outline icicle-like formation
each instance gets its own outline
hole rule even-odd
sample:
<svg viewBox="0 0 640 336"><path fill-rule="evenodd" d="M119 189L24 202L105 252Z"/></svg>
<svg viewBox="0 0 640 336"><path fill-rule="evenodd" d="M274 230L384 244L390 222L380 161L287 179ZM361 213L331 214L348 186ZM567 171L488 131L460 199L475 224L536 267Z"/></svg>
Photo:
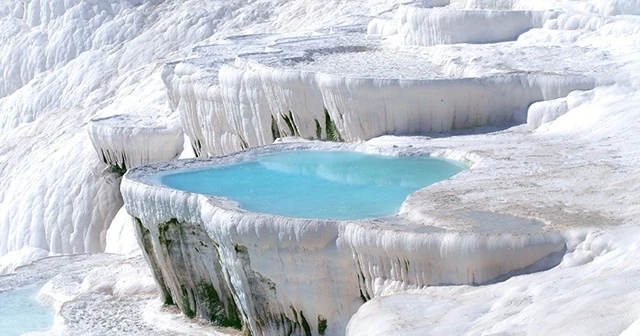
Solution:
<svg viewBox="0 0 640 336"><path fill-rule="evenodd" d="M179 156L183 148L183 133L181 127L175 123L167 125L163 125L155 118L131 115L118 115L110 117L93 119L88 124L88 133L93 145L101 160L106 164L113 166L122 171L144 164L171 160Z"/></svg>
<svg viewBox="0 0 640 336"><path fill-rule="evenodd" d="M179 112L180 118L184 131L191 141L194 152L197 156L212 156L218 154L227 153L242 148L247 144L242 135L237 132L238 125L242 125L242 118L238 116L227 114L221 95L221 91L218 85L218 72L223 65L232 62L237 54L263 51L271 39L270 35L244 35L229 37L219 44L199 47L193 50L201 57L189 61L170 63L165 66L162 77L166 85L170 103L173 109Z"/></svg>
<svg viewBox="0 0 640 336"><path fill-rule="evenodd" d="M165 301L176 303L186 315L200 315L219 324L237 327L240 322L257 335L342 334L350 318L363 303L388 291L403 290L441 284L479 284L537 263L549 256L563 253L566 243L559 233L541 231L487 234L478 232L457 232L421 226L417 232L411 226L391 225L383 220L369 221L341 221L298 219L252 213L240 209L232 202L171 189L151 181L147 176L168 169L207 166L250 159L256 155L278 150L309 149L347 149L353 146L322 143L300 144L290 143L264 147L226 157L139 167L129 172L121 184L127 210L137 220L139 240L145 256L151 265Z"/></svg>
<svg viewBox="0 0 640 336"><path fill-rule="evenodd" d="M542 75L538 76L521 74L468 79L402 80L383 80L363 78L355 79L347 79L334 76L323 76L320 83L325 101L328 110L340 113L334 118L344 138L349 141L366 140L385 134L403 135L445 132L455 129L468 128L491 125L506 125L512 123L519 123L525 120L527 108L532 102L562 97L574 89L592 87L590 79L577 77L572 78ZM343 99L347 93L351 94L349 99Z"/></svg>

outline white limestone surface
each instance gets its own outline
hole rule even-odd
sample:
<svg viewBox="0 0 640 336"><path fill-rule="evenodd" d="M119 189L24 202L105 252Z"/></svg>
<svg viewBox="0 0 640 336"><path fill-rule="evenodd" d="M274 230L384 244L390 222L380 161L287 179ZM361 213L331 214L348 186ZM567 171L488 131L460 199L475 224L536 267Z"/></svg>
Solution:
<svg viewBox="0 0 640 336"><path fill-rule="evenodd" d="M104 164L99 161L85 132L78 131L83 127L82 121L67 117L70 112L60 110L43 117L38 125L25 125L6 132L0 144L4 149L0 163L0 239L0 269L10 273L15 267L32 261L43 256L59 254L97 252L102 251L105 246L104 235L112 219L122 204L119 188L120 179L105 169ZM61 139L61 143L52 140Z"/></svg>
<svg viewBox="0 0 640 336"><path fill-rule="evenodd" d="M140 247L136 238L134 223L124 207L122 207L115 216L106 234L105 241L105 253L129 254L134 253L140 253Z"/></svg>
<svg viewBox="0 0 640 336"><path fill-rule="evenodd" d="M165 120L155 117L128 115L117 115L109 117L92 119L88 124L87 131L98 156L105 164L118 167L124 170L144 164L171 160L179 156L183 149L183 134L182 129L176 121Z"/></svg>

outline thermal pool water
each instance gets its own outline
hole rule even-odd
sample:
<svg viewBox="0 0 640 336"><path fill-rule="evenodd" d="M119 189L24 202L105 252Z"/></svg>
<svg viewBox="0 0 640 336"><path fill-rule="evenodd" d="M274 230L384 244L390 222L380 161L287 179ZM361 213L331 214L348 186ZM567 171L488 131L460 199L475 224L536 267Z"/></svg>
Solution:
<svg viewBox="0 0 640 336"><path fill-rule="evenodd" d="M0 335L7 336L16 336L28 332L48 330L52 326L54 315L53 311L43 306L37 301L36 297L40 289L40 286L29 286L0 293Z"/></svg>
<svg viewBox="0 0 640 336"><path fill-rule="evenodd" d="M425 156L382 156L349 151L286 151L260 156L253 161L210 167L205 169L176 171L161 173L159 182L171 188L213 196L221 196L238 202L241 208L254 212L300 218L350 220L391 216L397 213L402 203L410 193L437 182L452 177L467 167L460 162Z"/></svg>

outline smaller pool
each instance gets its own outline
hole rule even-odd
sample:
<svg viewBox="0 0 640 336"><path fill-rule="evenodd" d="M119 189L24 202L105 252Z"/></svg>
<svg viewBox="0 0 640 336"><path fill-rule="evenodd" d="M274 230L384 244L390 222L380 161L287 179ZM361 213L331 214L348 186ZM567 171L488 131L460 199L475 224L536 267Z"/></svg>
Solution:
<svg viewBox="0 0 640 336"><path fill-rule="evenodd" d="M402 203L410 193L439 181L449 178L465 169L463 164L453 161L423 156L397 157L374 155L348 151L286 151L262 156L252 161L197 170L176 171L159 175L162 184L175 189L215 196L221 196L237 201L243 209L254 212L302 218L349 220L390 216L397 213Z"/></svg>
<svg viewBox="0 0 640 336"><path fill-rule="evenodd" d="M52 327L54 315L53 311L43 306L37 301L36 297L41 287L39 286L30 286L0 293L0 335L7 336L16 336L27 332L42 331L46 331Z"/></svg>

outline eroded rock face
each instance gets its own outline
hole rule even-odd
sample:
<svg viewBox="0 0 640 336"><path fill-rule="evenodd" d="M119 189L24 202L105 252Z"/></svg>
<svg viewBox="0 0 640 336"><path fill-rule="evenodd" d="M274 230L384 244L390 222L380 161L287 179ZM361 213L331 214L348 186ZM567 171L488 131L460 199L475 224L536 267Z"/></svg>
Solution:
<svg viewBox="0 0 640 336"><path fill-rule="evenodd" d="M235 243L229 250L219 251L222 247L211 239L201 225L178 221L174 218L155 226L158 230L158 237L153 237L150 230L144 227L139 219L135 219L139 225L138 233L144 246L143 253L151 266L160 291L166 304L175 304L189 317L197 316L210 321L215 325L250 330L255 334L280 334L284 335L297 334L323 334L327 328L327 319L320 315L316 316L317 321L306 318L303 311L291 303L289 307L283 305L278 296L278 287L274 281L253 269L248 248ZM224 263L220 251L232 258ZM237 300L241 306L236 305ZM279 277L289 276L284 274Z"/></svg>
<svg viewBox="0 0 640 336"><path fill-rule="evenodd" d="M256 335L294 335L343 334L350 318L364 302L389 292L442 284L479 284L530 267L551 267L565 251L565 242L560 234L538 230L491 234L479 232L447 230L394 220L337 221L290 218L246 212L228 200L170 189L148 178L153 174L165 170L186 167L199 167L248 160L260 154L283 150L306 149L347 149L355 146L323 143L290 143L262 147L226 157L143 166L130 171L124 178L122 190L128 212L136 218L140 242L166 303L176 303L187 316L202 316L217 324L244 328Z"/></svg>
<svg viewBox="0 0 640 336"><path fill-rule="evenodd" d="M176 304L189 317L199 316L220 326L242 328L242 321L232 294L225 278L216 244L208 237L200 225L195 225L185 222L180 222L174 218L158 225L157 235L151 235L150 230L144 227L140 220L136 218L137 233L145 256L152 269L163 300L167 304Z"/></svg>

